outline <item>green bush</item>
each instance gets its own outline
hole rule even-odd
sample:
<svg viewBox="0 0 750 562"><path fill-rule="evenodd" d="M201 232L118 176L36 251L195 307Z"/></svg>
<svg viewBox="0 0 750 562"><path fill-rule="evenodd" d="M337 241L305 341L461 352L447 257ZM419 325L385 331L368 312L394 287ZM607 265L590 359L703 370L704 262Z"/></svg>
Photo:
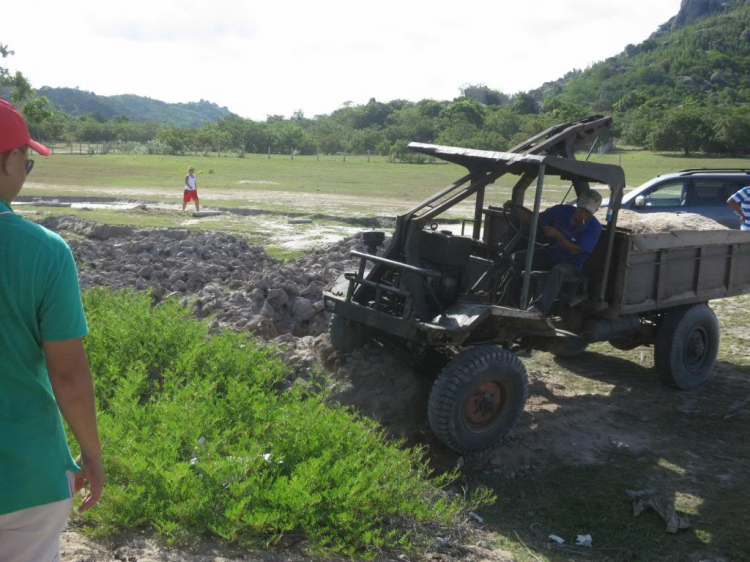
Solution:
<svg viewBox="0 0 750 562"><path fill-rule="evenodd" d="M170 300L154 307L146 294L92 289L83 295L91 331L84 341L94 375L108 483L101 504L84 515L101 535L127 528L148 528L171 541L209 534L247 545L274 543L286 534L304 535L312 544L347 553L366 553L374 549L412 545L420 539L420 530L433 525L449 525L470 506L442 490L449 477L432 478L420 451L403 449L388 441L375 423L328 403L325 393L311 393L301 385L288 385L286 365L245 335L226 331L209 336L206 322L191 319L189 310ZM486 501L485 495L471 501Z"/></svg>

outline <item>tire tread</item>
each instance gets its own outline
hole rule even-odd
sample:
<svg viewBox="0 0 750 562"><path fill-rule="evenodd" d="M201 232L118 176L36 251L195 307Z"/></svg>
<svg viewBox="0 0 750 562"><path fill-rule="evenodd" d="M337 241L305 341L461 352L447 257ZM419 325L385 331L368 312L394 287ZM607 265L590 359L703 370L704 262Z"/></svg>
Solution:
<svg viewBox="0 0 750 562"><path fill-rule="evenodd" d="M683 389L687 389L702 383L710 376L719 346L719 332L718 321L712 309L705 302L676 308L667 312L658 329L654 350L654 362L658 376L665 385ZM713 347L711 363L703 380L694 383L690 381L681 381L679 375L680 359L675 355L681 350L680 339L687 328L701 321L708 322L709 336L715 337L715 342L710 341L709 345Z"/></svg>
<svg viewBox="0 0 750 562"><path fill-rule="evenodd" d="M496 346L479 346L465 350L442 370L436 379L429 397L428 410L428 420L434 432L443 443L455 451L462 454L474 452L487 448L492 445L477 448L469 447L461 443L456 433L455 421L452 415L455 404L459 397L462 388L469 384L475 373L482 371L494 363L506 367L510 367L520 375L522 392L521 407L518 414L519 416L528 397L528 378L525 367L515 354ZM517 415L507 427L503 428L497 437L499 438L510 430L517 420Z"/></svg>

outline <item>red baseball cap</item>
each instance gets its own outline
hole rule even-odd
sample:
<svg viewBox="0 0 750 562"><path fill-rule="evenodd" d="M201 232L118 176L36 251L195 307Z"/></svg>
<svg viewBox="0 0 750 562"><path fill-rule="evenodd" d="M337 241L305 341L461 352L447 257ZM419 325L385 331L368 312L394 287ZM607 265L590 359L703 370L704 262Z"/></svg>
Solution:
<svg viewBox="0 0 750 562"><path fill-rule="evenodd" d="M0 153L7 152L27 145L40 154L46 156L50 154L50 150L45 146L31 139L28 130L25 120L12 104L4 100L0 100Z"/></svg>

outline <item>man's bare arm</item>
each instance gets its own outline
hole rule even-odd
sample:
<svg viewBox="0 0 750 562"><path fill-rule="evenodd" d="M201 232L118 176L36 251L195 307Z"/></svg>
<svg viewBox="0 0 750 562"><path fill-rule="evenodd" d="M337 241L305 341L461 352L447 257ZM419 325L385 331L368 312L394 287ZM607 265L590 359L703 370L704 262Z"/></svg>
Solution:
<svg viewBox="0 0 750 562"><path fill-rule="evenodd" d="M568 253L575 255L581 254L581 248L576 244L565 238L555 227L546 225L542 227L545 234L551 238L558 241L561 248Z"/></svg>
<svg viewBox="0 0 750 562"><path fill-rule="evenodd" d="M735 210L740 216L742 220L742 222L747 222L747 218L743 213L741 207L737 202L730 198L730 199L727 200L727 204Z"/></svg>
<svg viewBox="0 0 750 562"><path fill-rule="evenodd" d="M93 383L87 358L83 346L81 337L63 341L44 341L43 345L49 378L60 410L71 429L81 449L81 457L82 479L89 481L89 491L79 510L83 511L93 506L99 500L105 480L100 442L97 427Z"/></svg>

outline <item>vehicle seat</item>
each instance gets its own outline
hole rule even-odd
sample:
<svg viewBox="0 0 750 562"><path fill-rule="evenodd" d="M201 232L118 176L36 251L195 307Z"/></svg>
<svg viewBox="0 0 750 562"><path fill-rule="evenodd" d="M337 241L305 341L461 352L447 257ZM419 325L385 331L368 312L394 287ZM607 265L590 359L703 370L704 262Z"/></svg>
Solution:
<svg viewBox="0 0 750 562"><path fill-rule="evenodd" d="M681 206L692 206L698 204L697 195L696 190L694 185L689 185L682 191L681 203L680 201Z"/></svg>

